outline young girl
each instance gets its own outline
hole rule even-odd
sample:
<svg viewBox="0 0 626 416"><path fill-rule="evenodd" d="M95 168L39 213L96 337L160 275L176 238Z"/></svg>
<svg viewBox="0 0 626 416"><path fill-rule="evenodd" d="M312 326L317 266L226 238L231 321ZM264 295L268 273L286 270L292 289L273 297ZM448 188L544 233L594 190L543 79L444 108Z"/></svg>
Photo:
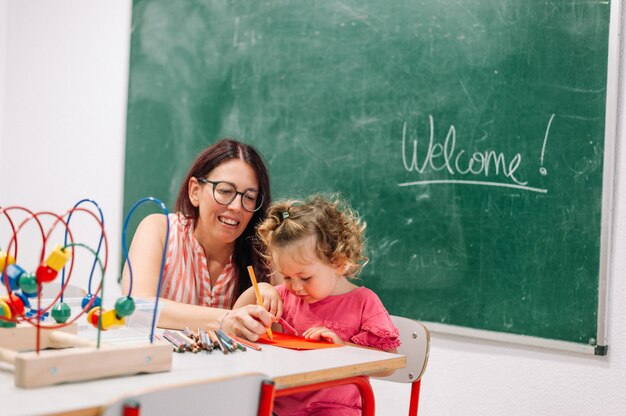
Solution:
<svg viewBox="0 0 626 416"><path fill-rule="evenodd" d="M289 201L275 203L269 210L267 219L260 224L257 230L267 258L272 265L278 281L282 278L284 283L275 287L265 283L260 284L265 307L278 318L282 317L306 338L316 340L323 339L340 344L352 344L394 352L399 345L398 333L381 301L373 291L350 282L368 260L363 254L363 231L365 227L353 211L343 204L339 198L327 199L320 196L313 196L305 202ZM361 399L356 387L348 385L277 398L274 411L279 415L361 415ZM254 290L246 290L236 303L235 307L256 302Z"/></svg>

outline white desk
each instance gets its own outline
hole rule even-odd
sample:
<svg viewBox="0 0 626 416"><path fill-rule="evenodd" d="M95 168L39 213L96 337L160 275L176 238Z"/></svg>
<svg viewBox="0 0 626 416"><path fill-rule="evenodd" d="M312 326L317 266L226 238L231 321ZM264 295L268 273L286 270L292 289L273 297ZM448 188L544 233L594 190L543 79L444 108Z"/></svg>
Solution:
<svg viewBox="0 0 626 416"><path fill-rule="evenodd" d="M121 377L33 389L21 389L14 386L13 373L10 366L0 363L0 401L4 415L38 415L70 412L73 416L97 414L99 408L124 396L132 395L134 391L155 387L171 386L186 382L210 379L219 380L241 374L261 373L274 382L278 390L293 387L401 368L405 366L406 356L367 349L347 346L343 347L308 351L296 351L264 345L262 351L247 350L225 355L220 352L174 354L171 372ZM227 400L237 400L235 396Z"/></svg>

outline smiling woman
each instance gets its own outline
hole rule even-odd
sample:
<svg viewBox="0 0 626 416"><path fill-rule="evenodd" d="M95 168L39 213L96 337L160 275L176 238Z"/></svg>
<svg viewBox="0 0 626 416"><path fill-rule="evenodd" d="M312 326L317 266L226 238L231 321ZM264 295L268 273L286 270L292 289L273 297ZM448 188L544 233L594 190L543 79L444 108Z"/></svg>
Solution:
<svg viewBox="0 0 626 416"><path fill-rule="evenodd" d="M230 139L223 139L207 148L196 158L181 185L176 202L176 212L166 217L157 214L146 217L140 224L134 237L129 254L132 263L134 295L149 298L157 291L162 253L165 245L167 220L170 230L160 295L164 306L157 325L164 328L223 329L255 341L271 323L271 315L263 308L254 304L231 310L236 299L251 284L245 271L248 265L253 265L261 281L269 281L269 274L264 263L257 254L251 241L255 228L265 217L267 207L271 201L269 180L266 167L257 151L249 145ZM125 268L122 279L125 292L130 287L129 268Z"/></svg>

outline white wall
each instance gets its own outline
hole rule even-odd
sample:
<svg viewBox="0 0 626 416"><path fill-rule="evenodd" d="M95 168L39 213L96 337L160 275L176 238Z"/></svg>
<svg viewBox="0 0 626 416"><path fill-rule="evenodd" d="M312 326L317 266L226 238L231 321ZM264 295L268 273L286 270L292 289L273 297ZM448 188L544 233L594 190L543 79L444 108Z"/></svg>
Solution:
<svg viewBox="0 0 626 416"><path fill-rule="evenodd" d="M4 196L3 189L5 188L4 177L1 166L4 164L4 160L2 147L3 143L2 137L3 139L5 108L6 75L6 61L7 41L8 29L7 2L3 0L0 0L0 201L4 201ZM0 202L0 206L2 206L2 202Z"/></svg>
<svg viewBox="0 0 626 416"><path fill-rule="evenodd" d="M97 1L67 0L50 2L43 0L1 0L6 18L6 44L0 43L0 56L5 57L2 103L3 113L0 146L0 194L3 206L19 205L34 210L49 210L59 213L65 212L81 199L88 198L95 200L102 207L111 250L106 282L119 293L118 285L113 285L119 275L122 198L126 101L130 31L130 1ZM71 278L83 287L90 270L78 270ZM89 241L74 237L95 249L99 239L91 234ZM79 224L88 217L75 214L70 225ZM89 258L88 252L79 249L77 253ZM77 232L81 227L71 226ZM25 230L24 235L33 235Z"/></svg>
<svg viewBox="0 0 626 416"><path fill-rule="evenodd" d="M113 254L107 282L113 282L118 272L122 212L123 155L130 28L130 0L58 0L53 2L42 0L0 0L0 28L7 27L6 43L0 33L0 134L0 205L20 204L35 209L64 210L80 198L91 197L100 203L106 213L107 229ZM609 354L605 358L433 334L430 363L424 378L420 406L421 414L433 416L466 415L494 416L558 415L605 416L626 414L626 216L626 170L622 165L626 159L625 146L618 145L613 249L610 267L608 324ZM402 391L384 387L378 401L382 414L395 415L400 413L392 404L392 396ZM624 136L624 110L621 109L618 138Z"/></svg>

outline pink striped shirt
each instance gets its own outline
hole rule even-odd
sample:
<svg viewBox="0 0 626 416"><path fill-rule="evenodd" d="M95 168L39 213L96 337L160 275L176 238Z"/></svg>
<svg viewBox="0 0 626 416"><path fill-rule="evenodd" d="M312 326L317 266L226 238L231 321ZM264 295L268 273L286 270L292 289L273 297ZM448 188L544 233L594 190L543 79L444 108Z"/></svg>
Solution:
<svg viewBox="0 0 626 416"><path fill-rule="evenodd" d="M161 293L161 297L182 303L213 307L227 309L231 309L234 302L233 296L237 281L237 273L232 260L232 254L229 262L212 287L211 283L206 258L202 247L193 234L194 230L193 222L175 213L168 216L170 226L166 262L164 270L164 275Z"/></svg>

